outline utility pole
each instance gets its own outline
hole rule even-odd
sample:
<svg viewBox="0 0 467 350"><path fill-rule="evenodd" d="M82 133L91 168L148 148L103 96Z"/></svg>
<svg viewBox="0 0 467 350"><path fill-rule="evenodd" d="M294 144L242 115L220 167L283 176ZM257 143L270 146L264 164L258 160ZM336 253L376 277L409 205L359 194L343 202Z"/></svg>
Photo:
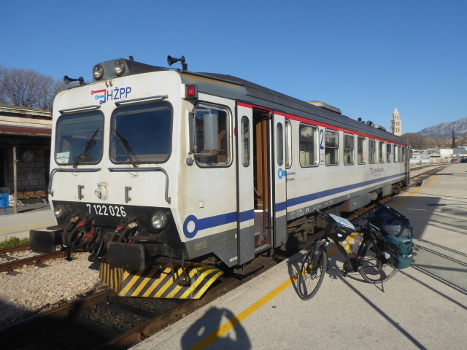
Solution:
<svg viewBox="0 0 467 350"><path fill-rule="evenodd" d="M13 173L14 193L14 199L13 203L14 207L14 214L17 214L18 211L17 206L17 152L16 145L13 145Z"/></svg>

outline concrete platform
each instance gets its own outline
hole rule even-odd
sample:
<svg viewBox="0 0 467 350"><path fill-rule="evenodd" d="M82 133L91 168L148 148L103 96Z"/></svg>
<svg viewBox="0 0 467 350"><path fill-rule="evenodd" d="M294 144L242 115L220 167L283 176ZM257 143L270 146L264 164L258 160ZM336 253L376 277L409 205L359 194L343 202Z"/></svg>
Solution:
<svg viewBox="0 0 467 350"><path fill-rule="evenodd" d="M426 180L422 186L403 193L387 204L410 218L414 227L415 257L412 266L399 272L382 287L363 282L359 275L344 277L339 273L341 262L337 253L330 256L330 268L317 295L309 301L301 301L296 292L294 279L303 253L298 254L273 268L254 280L234 290L132 348L136 350L151 349L173 350L178 349L338 349L347 348L372 349L465 349L467 341L467 228L465 224L467 213L467 164L452 164L439 174Z"/></svg>
<svg viewBox="0 0 467 350"><path fill-rule="evenodd" d="M3 209L1 209L0 216L0 242L9 239L10 237L23 238L29 238L29 231L33 229L42 229L56 224L55 217L50 207L49 203L39 202L40 203L29 204L22 206L18 206L18 213L14 214L12 207L8 208L8 214L3 216Z"/></svg>

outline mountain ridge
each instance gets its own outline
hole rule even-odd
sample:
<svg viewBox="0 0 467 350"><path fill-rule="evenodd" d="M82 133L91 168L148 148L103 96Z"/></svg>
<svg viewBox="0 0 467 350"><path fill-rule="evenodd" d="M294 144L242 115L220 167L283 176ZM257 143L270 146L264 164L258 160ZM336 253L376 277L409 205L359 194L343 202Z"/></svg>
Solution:
<svg viewBox="0 0 467 350"><path fill-rule="evenodd" d="M454 128L455 136L463 135L467 133L467 117L456 121L437 124L437 125L425 128L420 131L419 130L419 134L426 136L437 137L452 137L452 132Z"/></svg>

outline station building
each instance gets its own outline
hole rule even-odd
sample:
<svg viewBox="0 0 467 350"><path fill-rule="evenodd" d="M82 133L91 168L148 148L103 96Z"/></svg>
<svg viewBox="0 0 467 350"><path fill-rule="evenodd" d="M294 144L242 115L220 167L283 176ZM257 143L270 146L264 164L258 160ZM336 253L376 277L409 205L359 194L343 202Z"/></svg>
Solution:
<svg viewBox="0 0 467 350"><path fill-rule="evenodd" d="M0 104L0 193L10 193L10 206L14 205L14 201L20 201L24 200L46 198L49 178L50 149L52 122L51 111L33 108L6 105Z"/></svg>

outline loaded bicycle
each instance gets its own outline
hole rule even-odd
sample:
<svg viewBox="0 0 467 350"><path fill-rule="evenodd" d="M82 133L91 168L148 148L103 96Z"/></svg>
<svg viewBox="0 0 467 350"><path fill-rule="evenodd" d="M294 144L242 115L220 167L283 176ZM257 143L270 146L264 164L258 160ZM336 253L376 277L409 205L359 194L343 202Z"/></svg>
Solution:
<svg viewBox="0 0 467 350"><path fill-rule="evenodd" d="M375 223L380 221L369 218L366 224L357 228L345 218L315 209L318 214L327 224L321 237L311 245L303 259L298 276L298 293L301 299L308 300L316 294L322 283L326 272L328 263L327 252L327 245L332 241L343 256L344 262L342 271L344 276L352 272L359 272L365 281L376 284L385 282L396 274L403 259L410 259L409 265L413 256L398 259L403 248L402 244L393 248L393 244L388 244L386 236ZM358 233L361 237L361 242L356 253L349 254L340 243L350 235ZM394 218L406 218L396 211L381 204L378 204L380 210ZM410 245L411 243L411 230L410 233Z"/></svg>

